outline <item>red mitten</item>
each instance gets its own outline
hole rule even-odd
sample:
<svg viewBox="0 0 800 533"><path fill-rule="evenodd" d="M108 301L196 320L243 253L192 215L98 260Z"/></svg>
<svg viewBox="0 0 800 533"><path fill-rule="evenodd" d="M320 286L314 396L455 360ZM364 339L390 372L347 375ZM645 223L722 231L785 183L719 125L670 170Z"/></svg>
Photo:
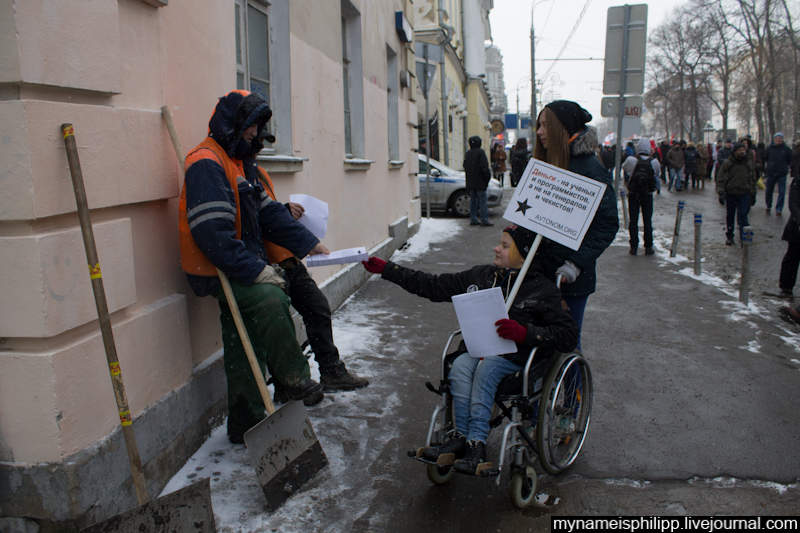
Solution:
<svg viewBox="0 0 800 533"><path fill-rule="evenodd" d="M366 261L362 261L364 268L368 271L375 274L381 274L384 270L387 262L382 259L372 256Z"/></svg>
<svg viewBox="0 0 800 533"><path fill-rule="evenodd" d="M523 343L527 335L527 328L516 321L512 319L501 319L496 322L497 330L498 335L503 338L512 340L517 343Z"/></svg>

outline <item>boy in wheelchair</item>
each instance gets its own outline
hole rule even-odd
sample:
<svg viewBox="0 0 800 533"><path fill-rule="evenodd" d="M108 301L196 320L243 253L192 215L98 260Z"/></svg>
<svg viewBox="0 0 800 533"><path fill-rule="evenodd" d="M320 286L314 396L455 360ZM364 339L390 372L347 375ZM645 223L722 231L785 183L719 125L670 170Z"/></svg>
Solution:
<svg viewBox="0 0 800 533"><path fill-rule="evenodd" d="M485 444L488 436L491 413L498 386L504 377L518 371L525 363L532 348L538 347L537 357L549 357L554 351L569 352L576 347L578 335L577 325L568 312L562 307L560 291L533 263L508 314L510 318L496 321L497 334L516 343L518 352L496 357L478 359L465 352L455 359L448 377L452 397L456 431L442 445L423 448L422 453L424 457L441 465L451 465L460 472L478 475L487 465ZM382 278L397 284L406 290L435 302L448 301L453 296L473 290L500 287L507 298L535 236L534 232L512 224L503 230L499 245L494 248L495 258L492 265L479 265L463 272L435 275L411 269L374 257L362 263L369 272L381 274Z"/></svg>

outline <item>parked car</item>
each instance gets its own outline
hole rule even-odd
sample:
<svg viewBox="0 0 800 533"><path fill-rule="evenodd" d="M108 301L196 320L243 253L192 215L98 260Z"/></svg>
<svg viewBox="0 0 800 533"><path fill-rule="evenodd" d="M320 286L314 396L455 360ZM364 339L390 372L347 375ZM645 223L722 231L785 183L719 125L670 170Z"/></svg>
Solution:
<svg viewBox="0 0 800 533"><path fill-rule="evenodd" d="M459 216L465 217L470 215L470 198L465 186L465 173L451 168L436 160L430 159L431 170L430 195L430 202L431 210L440 211L450 211ZM428 194L426 183L426 156L418 153L419 163L418 177L422 212L426 213ZM503 197L503 189L498 180L491 178L487 189L488 207L496 207L500 205Z"/></svg>

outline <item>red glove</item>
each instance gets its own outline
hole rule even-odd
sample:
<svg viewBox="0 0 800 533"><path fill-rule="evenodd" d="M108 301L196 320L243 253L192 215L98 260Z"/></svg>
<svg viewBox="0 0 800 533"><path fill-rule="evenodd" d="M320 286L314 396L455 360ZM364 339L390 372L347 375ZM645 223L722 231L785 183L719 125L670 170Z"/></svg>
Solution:
<svg viewBox="0 0 800 533"><path fill-rule="evenodd" d="M527 328L516 321L512 319L501 319L496 322L497 330L498 335L503 338L512 340L517 343L523 343L527 335Z"/></svg>
<svg viewBox="0 0 800 533"><path fill-rule="evenodd" d="M387 264L387 262L382 259L372 256L366 261L362 261L364 268L368 271L375 274L381 274L384 270Z"/></svg>

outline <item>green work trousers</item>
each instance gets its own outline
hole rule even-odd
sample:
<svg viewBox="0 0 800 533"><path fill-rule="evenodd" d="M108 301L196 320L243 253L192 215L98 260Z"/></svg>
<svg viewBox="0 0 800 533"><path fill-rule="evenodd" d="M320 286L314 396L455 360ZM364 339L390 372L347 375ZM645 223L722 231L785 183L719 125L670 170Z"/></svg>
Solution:
<svg viewBox="0 0 800 533"><path fill-rule="evenodd" d="M231 281L232 288L262 372L265 365L276 382L288 386L296 386L310 377L309 365L296 339L294 325L290 313L290 298L278 287L271 284L256 284L248 286ZM227 380L229 407L236 406L238 410L245 409L250 413L239 413L240 416L254 416L257 420L263 417L264 403L260 395L224 293L221 288L217 295L221 312L220 316L224 351L224 364Z"/></svg>

